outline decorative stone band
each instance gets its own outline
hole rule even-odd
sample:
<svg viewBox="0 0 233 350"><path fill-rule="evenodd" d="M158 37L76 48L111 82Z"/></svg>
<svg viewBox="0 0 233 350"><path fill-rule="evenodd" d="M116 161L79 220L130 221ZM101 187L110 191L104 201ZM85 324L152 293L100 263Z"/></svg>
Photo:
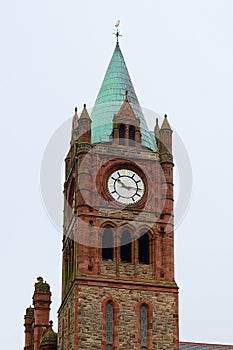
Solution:
<svg viewBox="0 0 233 350"><path fill-rule="evenodd" d="M167 153L165 154L161 154L160 157L160 162L162 163L166 163L164 162L168 163L172 163L173 165L173 156L171 154L167 154Z"/></svg>

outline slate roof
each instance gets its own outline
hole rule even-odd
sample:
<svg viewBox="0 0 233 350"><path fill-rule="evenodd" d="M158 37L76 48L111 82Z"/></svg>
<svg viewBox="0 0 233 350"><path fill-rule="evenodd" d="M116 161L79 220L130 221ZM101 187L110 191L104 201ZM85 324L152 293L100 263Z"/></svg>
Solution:
<svg viewBox="0 0 233 350"><path fill-rule="evenodd" d="M233 349L233 345L227 345L211 344L197 343L181 342L179 346L179 350L222 350Z"/></svg>
<svg viewBox="0 0 233 350"><path fill-rule="evenodd" d="M152 137L149 131L141 108L137 97L123 56L118 43L117 43L108 67L103 81L97 97L91 114L92 124L92 143L109 142L112 131L112 121L114 114L118 113L125 99L126 89L128 92L128 96L131 107L132 107L136 117L140 118L140 124L142 139L141 144L153 150L157 150L156 142L154 137Z"/></svg>

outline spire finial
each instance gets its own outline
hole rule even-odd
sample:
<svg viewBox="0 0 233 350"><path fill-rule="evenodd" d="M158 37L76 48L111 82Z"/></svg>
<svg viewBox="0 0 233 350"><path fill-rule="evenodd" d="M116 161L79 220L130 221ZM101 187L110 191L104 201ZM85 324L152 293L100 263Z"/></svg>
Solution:
<svg viewBox="0 0 233 350"><path fill-rule="evenodd" d="M116 41L117 45L119 42L119 36L122 36L119 31L118 28L120 24L120 20L118 20L116 24L115 25L115 26L117 30L117 32L112 34L116 35L115 36L117 40Z"/></svg>
<svg viewBox="0 0 233 350"><path fill-rule="evenodd" d="M126 90L125 93L125 102L129 102L128 95L128 90Z"/></svg>

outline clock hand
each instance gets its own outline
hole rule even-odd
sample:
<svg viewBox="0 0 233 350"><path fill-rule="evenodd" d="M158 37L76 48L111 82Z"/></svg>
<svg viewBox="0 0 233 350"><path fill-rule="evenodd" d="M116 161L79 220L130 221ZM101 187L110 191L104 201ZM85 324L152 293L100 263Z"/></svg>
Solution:
<svg viewBox="0 0 233 350"><path fill-rule="evenodd" d="M116 181L123 187L128 190L132 190L130 189L136 190L136 188L134 187L125 185L122 181L118 178Z"/></svg>
<svg viewBox="0 0 233 350"><path fill-rule="evenodd" d="M119 179L116 180L122 187L127 188L127 186Z"/></svg>
<svg viewBox="0 0 233 350"><path fill-rule="evenodd" d="M125 187L129 190L134 189L132 190L136 190L136 188L131 186L130 186Z"/></svg>

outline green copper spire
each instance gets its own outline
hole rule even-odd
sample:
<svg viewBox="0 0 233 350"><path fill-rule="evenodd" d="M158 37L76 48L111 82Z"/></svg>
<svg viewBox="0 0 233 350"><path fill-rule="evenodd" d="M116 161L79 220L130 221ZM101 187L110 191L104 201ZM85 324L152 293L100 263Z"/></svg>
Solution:
<svg viewBox="0 0 233 350"><path fill-rule="evenodd" d="M128 97L135 114L140 120L141 135L142 144L152 150L157 150L155 139L151 135L148 129L132 83L120 48L118 43L117 43L103 81L91 114L92 124L92 143L110 142L112 130L112 121L114 114L118 113L124 101L126 91L128 91Z"/></svg>

